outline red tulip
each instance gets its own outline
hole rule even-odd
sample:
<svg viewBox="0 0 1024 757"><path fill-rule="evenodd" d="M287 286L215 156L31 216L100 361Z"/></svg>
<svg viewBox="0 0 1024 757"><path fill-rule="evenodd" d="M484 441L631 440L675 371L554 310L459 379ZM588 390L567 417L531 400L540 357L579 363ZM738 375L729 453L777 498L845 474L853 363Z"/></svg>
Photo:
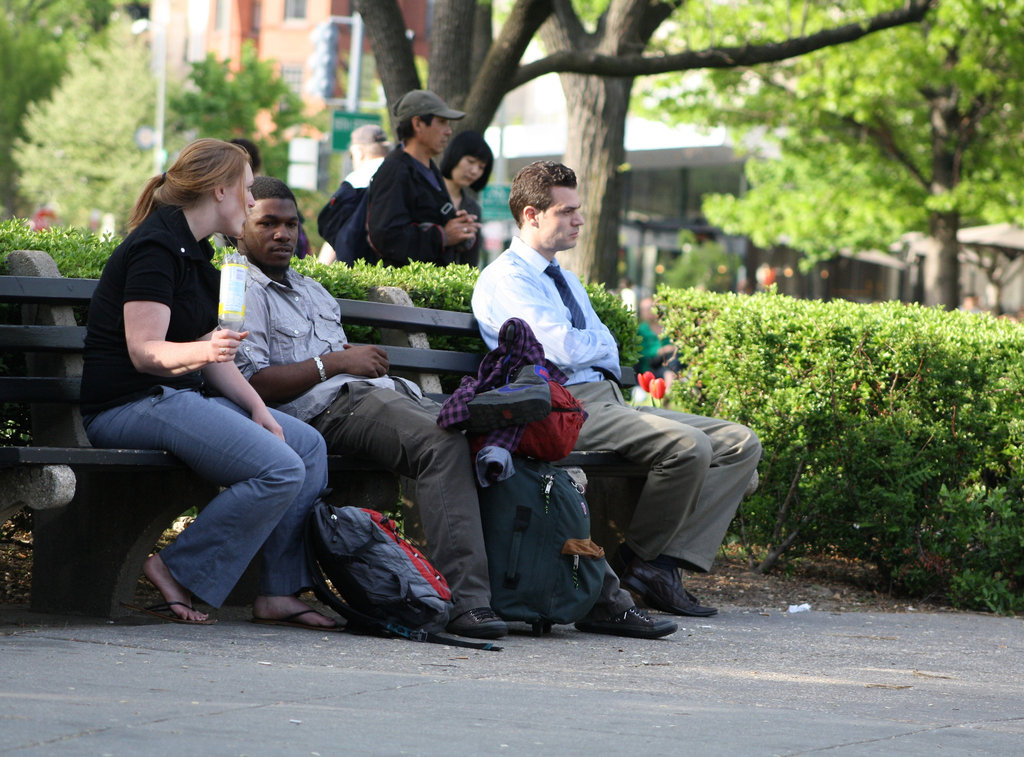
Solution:
<svg viewBox="0 0 1024 757"><path fill-rule="evenodd" d="M653 373L649 370L638 375L637 378L638 384L645 393L650 393L650 389L651 381L655 378Z"/></svg>
<svg viewBox="0 0 1024 757"><path fill-rule="evenodd" d="M653 398L659 400L665 396L666 388L666 381L662 378L657 378L650 382L650 393Z"/></svg>

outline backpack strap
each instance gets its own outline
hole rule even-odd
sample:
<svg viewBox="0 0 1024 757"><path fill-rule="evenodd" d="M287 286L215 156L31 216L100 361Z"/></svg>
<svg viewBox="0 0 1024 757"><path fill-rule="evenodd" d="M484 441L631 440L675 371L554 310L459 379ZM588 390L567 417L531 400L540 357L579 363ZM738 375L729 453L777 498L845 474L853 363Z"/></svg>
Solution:
<svg viewBox="0 0 1024 757"><path fill-rule="evenodd" d="M314 593L320 601L329 606L346 620L346 630L358 633L374 634L389 637L396 637L418 642L445 644L452 646L491 651L501 651L502 647L489 642L474 642L455 637L419 629L412 629L400 624L385 622L361 612L350 605L329 587L313 551L312 542L315 532L314 513L311 511L304 541L307 561L313 581Z"/></svg>

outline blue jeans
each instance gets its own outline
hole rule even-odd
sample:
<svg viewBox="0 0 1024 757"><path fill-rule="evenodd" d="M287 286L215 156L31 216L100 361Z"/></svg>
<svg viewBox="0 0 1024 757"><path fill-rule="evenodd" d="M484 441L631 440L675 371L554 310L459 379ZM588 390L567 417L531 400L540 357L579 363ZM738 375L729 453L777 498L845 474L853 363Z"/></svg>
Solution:
<svg viewBox="0 0 1024 757"><path fill-rule="evenodd" d="M305 522L312 505L327 486L326 446L319 432L287 414L271 411L285 433L287 443L252 421L246 412L224 397L206 397L196 391L163 388L163 393L92 414L83 419L90 442L96 447L119 447L167 450L208 481L224 488L160 556L176 580L193 594L214 607L220 607L257 552L264 548L259 585L260 595L277 596L294 594L312 584L304 553Z"/></svg>

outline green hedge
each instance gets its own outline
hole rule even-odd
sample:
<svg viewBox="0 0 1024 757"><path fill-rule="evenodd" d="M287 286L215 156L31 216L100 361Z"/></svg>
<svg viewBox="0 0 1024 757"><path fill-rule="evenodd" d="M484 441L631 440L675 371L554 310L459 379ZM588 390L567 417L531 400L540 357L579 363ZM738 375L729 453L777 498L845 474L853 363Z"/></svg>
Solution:
<svg viewBox="0 0 1024 757"><path fill-rule="evenodd" d="M732 533L766 569L785 551L789 557L830 552L874 562L894 587L916 596L944 594L958 606L1002 612L1024 611L1024 418L1024 327L1007 320L896 303L869 305L801 300L774 294L744 296L661 289L656 297L663 321L679 348L685 376L672 390L675 407L741 421L757 431L765 448L759 491L743 503Z"/></svg>
<svg viewBox="0 0 1024 757"><path fill-rule="evenodd" d="M388 268L381 265L373 266L360 262L352 269L336 265L322 265L312 256L293 262L296 270L319 281L336 297L365 300L369 288L377 286L395 286L407 291L417 306L464 312L471 312L470 300L478 271L468 266L458 265L439 268L430 264L414 263L402 268ZM73 228L57 228L36 232L31 232L22 220L0 222L0 273L4 272L4 259L9 251L21 249L45 251L53 257L62 275L73 278L98 278L108 257L121 239L107 239ZM633 365L639 357L639 339L636 332L637 321L616 296L599 285L587 285L588 290L597 312L622 345L621 354L623 365ZM438 347L485 352L482 340L456 341L439 337L432 340ZM367 330L353 327L351 339L364 341Z"/></svg>
<svg viewBox="0 0 1024 757"><path fill-rule="evenodd" d="M0 222L0 273L6 273L5 257L12 250L36 250L47 252L55 261L62 275L69 278L98 278L107 259L119 242L119 238L105 238L71 227L56 227L36 232L30 230L24 221L16 219Z"/></svg>

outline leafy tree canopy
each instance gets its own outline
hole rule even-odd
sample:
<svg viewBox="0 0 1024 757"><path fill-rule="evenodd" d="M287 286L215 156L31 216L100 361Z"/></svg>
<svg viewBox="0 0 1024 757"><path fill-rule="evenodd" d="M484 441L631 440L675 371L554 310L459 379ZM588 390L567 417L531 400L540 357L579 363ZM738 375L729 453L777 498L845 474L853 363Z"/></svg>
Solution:
<svg viewBox="0 0 1024 757"><path fill-rule="evenodd" d="M907 230L928 231L939 213L979 223L1021 219L1023 196L1015 178L1024 101L1024 42L1018 32L1024 11L1022 0L944 0L923 24L905 26L779 64L662 79L655 95L643 98L644 106L672 119L732 127L740 142L754 135L778 146L781 157L763 156L746 164L752 190L742 199L721 195L707 199L704 209L709 219L733 233L745 233L761 246L784 243L802 250L813 260L830 257L842 249L885 248ZM829 4L803 6L807 25L831 12ZM757 17L761 8L749 7L746 11Z"/></svg>
<svg viewBox="0 0 1024 757"><path fill-rule="evenodd" d="M121 25L99 36L69 58L68 73L49 101L30 105L25 123L26 137L17 144L14 155L21 173L21 193L38 204L51 203L57 207L64 222L86 226L93 210L112 213L123 224L145 179L151 174L152 154L137 148L134 139L137 128L152 123L155 100L154 83L148 69L149 51Z"/></svg>
<svg viewBox="0 0 1024 757"><path fill-rule="evenodd" d="M10 22L20 25L33 25L42 27L59 36L68 35L82 41L105 28L110 21L115 7L113 0L5 0L1 16Z"/></svg>
<svg viewBox="0 0 1024 757"><path fill-rule="evenodd" d="M112 0L5 0L0 17L0 154L0 217L32 212L18 195L18 171L13 155L16 141L25 136L24 119L29 103L47 99L66 71L67 53L107 26L114 8Z"/></svg>
<svg viewBox="0 0 1024 757"><path fill-rule="evenodd" d="M0 159L0 216L24 211L18 205L17 192L17 167L12 154L16 141L25 135L23 117L30 103L48 96L65 70L65 45L50 32L36 25L14 25L7 17L0 15L0 80L3 84L0 88Z"/></svg>
<svg viewBox="0 0 1024 757"><path fill-rule="evenodd" d="M209 137L227 139L238 137L253 139L260 148L265 173L283 176L287 165L287 130L304 121L301 98L293 92L279 75L274 61L259 59L255 46L250 41L242 45L239 63L236 67L230 59L218 60L211 52L203 62L194 64L185 90L170 97L168 110L177 116L176 128L197 137Z"/></svg>

